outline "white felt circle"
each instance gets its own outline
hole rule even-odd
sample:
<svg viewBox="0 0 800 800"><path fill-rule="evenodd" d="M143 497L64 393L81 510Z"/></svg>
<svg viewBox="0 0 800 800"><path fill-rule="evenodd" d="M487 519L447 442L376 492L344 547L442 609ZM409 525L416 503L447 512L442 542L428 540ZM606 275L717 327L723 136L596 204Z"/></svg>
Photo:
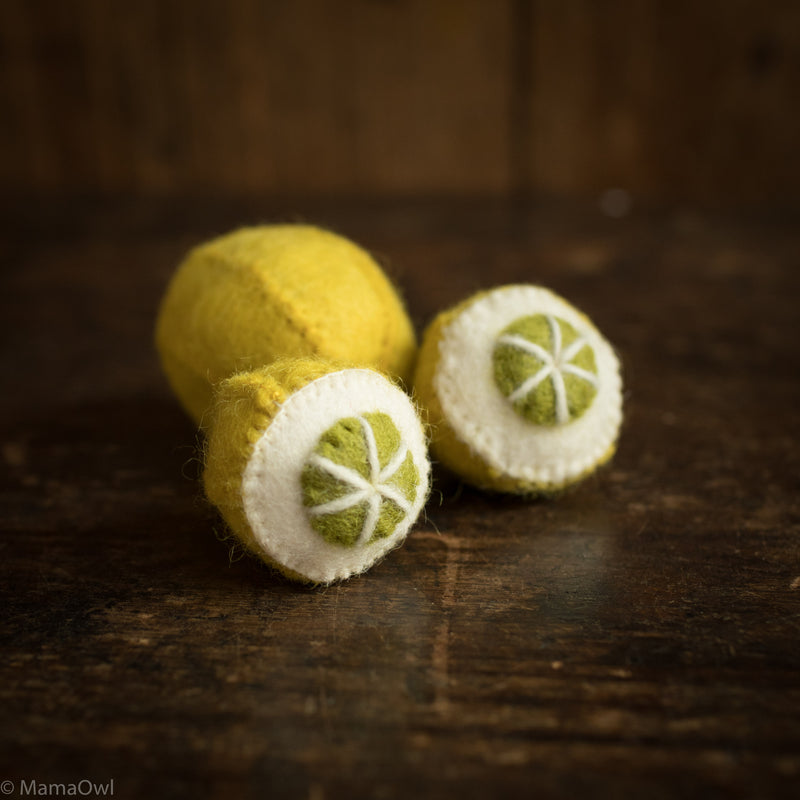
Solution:
<svg viewBox="0 0 800 800"><path fill-rule="evenodd" d="M481 297L462 311L444 330L439 345L439 362L434 378L434 386L445 417L457 436L491 467L514 479L537 484L562 484L592 468L608 451L616 439L622 417L621 382L618 359L608 343L583 315L563 299L546 289L532 286L507 286L495 290ZM536 314L551 314L567 321L586 339L594 350L598 374L598 390L593 402L582 416L563 425L537 426L520 416L496 385L492 358L497 336L510 324L521 317Z"/></svg>
<svg viewBox="0 0 800 800"><path fill-rule="evenodd" d="M406 394L375 371L363 369L347 369L326 375L308 384L288 398L256 444L243 476L242 489L244 509L254 535L269 558L314 582L327 583L362 572L403 540L423 507L428 495L430 468L425 435L414 406ZM370 412L384 412L391 418L411 453L419 474L419 482L411 510L390 536L361 546L345 547L327 543L311 526L303 500L301 476L304 465L324 433L340 419Z"/></svg>

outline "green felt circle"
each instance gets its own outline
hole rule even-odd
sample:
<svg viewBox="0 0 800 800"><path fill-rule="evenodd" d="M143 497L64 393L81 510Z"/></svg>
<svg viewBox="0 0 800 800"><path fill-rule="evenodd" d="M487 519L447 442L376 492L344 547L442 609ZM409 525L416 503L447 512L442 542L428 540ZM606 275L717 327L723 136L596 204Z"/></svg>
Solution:
<svg viewBox="0 0 800 800"><path fill-rule="evenodd" d="M391 418L382 411L340 419L324 433L304 466L301 475L303 503L308 513L311 526L326 542L343 547L362 545L390 536L406 517L415 498L419 481L419 473L410 451L405 448L400 433Z"/></svg>
<svg viewBox="0 0 800 800"><path fill-rule="evenodd" d="M515 411L532 424L546 426L565 424L582 416L591 405L597 393L598 372L593 349L571 324L553 315L538 314L519 318L503 330L496 341L493 353L494 380L502 394L509 399Z"/></svg>

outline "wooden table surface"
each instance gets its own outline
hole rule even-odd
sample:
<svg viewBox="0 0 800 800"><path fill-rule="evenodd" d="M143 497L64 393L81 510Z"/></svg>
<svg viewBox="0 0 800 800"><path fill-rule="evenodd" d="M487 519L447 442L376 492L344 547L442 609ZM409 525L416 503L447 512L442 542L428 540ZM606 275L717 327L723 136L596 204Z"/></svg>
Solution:
<svg viewBox="0 0 800 800"><path fill-rule="evenodd" d="M800 241L796 217L786 213L702 213L686 209L635 212L621 219L605 217L595 206L547 200L515 204L496 201L38 201L2 203L2 414L2 660L0 664L0 780L13 798L33 785L114 781L115 797L271 798L715 797L800 797L800 347ZM330 225L376 252L402 287L420 328L441 308L484 286L522 281L546 284L588 312L621 353L626 384L626 415L619 454L608 468L557 499L537 502L479 493L438 472L433 500L404 546L362 577L325 589L297 588L248 558L230 562L219 518L201 497L196 432L168 392L151 343L157 302L172 270L190 245L242 223L289 219Z"/></svg>

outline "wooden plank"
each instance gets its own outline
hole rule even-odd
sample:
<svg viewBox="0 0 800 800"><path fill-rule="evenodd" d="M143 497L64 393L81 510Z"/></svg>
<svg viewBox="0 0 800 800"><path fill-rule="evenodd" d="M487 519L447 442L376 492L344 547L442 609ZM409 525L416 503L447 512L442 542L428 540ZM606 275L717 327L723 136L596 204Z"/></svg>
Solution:
<svg viewBox="0 0 800 800"><path fill-rule="evenodd" d="M372 192L474 192L503 190L508 180L508 89L506 56L510 22L507 1L489 5L476 0L427 3L421 0L387 3L311 0L282 4L245 0L235 4L179 0L114 3L85 0L75 4L12 0L3 6L5 50L10 69L2 86L15 120L3 161L6 184L38 189L165 192L209 191Z"/></svg>
<svg viewBox="0 0 800 800"><path fill-rule="evenodd" d="M562 192L597 193L614 186L652 198L754 201L795 200L800 182L800 161L793 151L800 132L800 118L794 98L800 77L800 8L790 0L776 0L765 5L751 2L660 3L655 0L613 0L606 2L539 0L532 15L531 67L533 87L530 94L532 129L530 149L534 186Z"/></svg>
<svg viewBox="0 0 800 800"><path fill-rule="evenodd" d="M505 191L510 184L509 134L511 90L509 83L511 20L508 2L485 3L478 0L431 3L420 0L410 4L367 3L357 21L357 35L364 47L355 47L354 79L356 108L355 127L358 183L368 191L372 181L378 189L417 194L434 191L474 193Z"/></svg>
<svg viewBox="0 0 800 800"><path fill-rule="evenodd" d="M800 129L795 93L800 80L800 7L791 0L661 3L656 0L553 0L344 2L313 0L284 3L173 0L109 3L100 1L9 0L0 7L0 98L8 111L0 135L0 177L7 187L41 191L192 193L501 194L546 191L595 195L615 185L644 198L792 202L800 184L800 161L794 152Z"/></svg>

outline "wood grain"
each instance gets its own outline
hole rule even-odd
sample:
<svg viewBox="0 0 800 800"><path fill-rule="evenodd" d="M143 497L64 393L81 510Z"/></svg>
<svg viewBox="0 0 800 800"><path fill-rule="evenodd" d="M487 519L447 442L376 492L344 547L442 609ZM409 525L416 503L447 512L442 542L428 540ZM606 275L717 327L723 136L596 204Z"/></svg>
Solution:
<svg viewBox="0 0 800 800"><path fill-rule="evenodd" d="M2 205L0 313L4 390L0 396L3 658L0 662L0 780L54 782L114 779L116 797L517 797L790 798L800 779L799 354L795 339L798 294L796 219L651 211L612 221L589 206L484 202L184 202L146 200L136 203ZM294 216L334 225L379 253L403 287L419 323L470 290L504 281L537 281L553 287L588 312L619 350L626 370L626 419L620 451L610 467L556 500L531 502L472 492L440 472L427 515L403 547L361 578L323 590L295 588L249 559L230 561L218 516L200 497L195 432L167 392L150 343L156 304L172 267L192 243L242 221Z"/></svg>
<svg viewBox="0 0 800 800"><path fill-rule="evenodd" d="M289 4L262 0L140 0L136 3L98 0L6 0L0 7L0 101L5 112L0 131L0 180L6 189L32 193L225 194L431 195L490 194L520 196L541 190L589 197L619 186L638 198L730 203L796 203L800 176L795 150L800 133L796 88L800 83L800 8L793 0L735 1L581 0L352 0L298 0Z"/></svg>
<svg viewBox="0 0 800 800"><path fill-rule="evenodd" d="M49 190L168 191L410 192L502 190L508 181L508 88L505 50L510 22L507 2L488 5L476 0L437 3L310 0L288 3L241 0L235 3L143 0L134 4L83 0L67 5L49 0L11 1L0 10L0 47L8 67L0 96L12 110L4 135L3 179L10 186Z"/></svg>
<svg viewBox="0 0 800 800"><path fill-rule="evenodd" d="M792 154L800 120L786 105L800 78L800 7L790 0L762 5L746 1L661 3L656 0L614 0L602 3L580 0L563 2L538 1L530 21L532 86L528 98L532 123L530 143L534 185L566 193L596 193L619 186L638 196L718 202L726 198L769 203L797 201L800 166Z"/></svg>

